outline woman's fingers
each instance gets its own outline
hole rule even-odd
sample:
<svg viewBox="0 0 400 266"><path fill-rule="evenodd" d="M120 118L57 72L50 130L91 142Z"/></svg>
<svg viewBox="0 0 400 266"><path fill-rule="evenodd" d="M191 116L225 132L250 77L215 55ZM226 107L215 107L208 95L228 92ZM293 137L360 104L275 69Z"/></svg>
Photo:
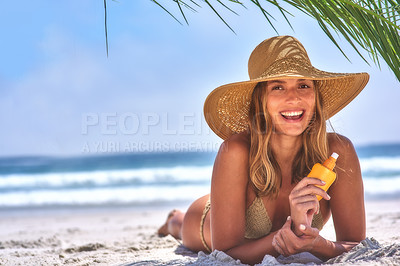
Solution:
<svg viewBox="0 0 400 266"><path fill-rule="evenodd" d="M297 204L299 204L307 202L318 202L317 198L313 195L308 194L304 195L291 199L291 202Z"/></svg>
<svg viewBox="0 0 400 266"><path fill-rule="evenodd" d="M285 232L291 231L291 218L292 217L288 216L287 220L280 230L276 233L273 239L272 244L276 251L281 254L285 256L287 256L289 255L286 244L282 236L282 235Z"/></svg>
<svg viewBox="0 0 400 266"><path fill-rule="evenodd" d="M296 236L291 229L291 217L290 216L282 227L274 236L272 243L273 246L277 252L285 256L289 256L300 252L307 251L313 246L315 241L319 235L319 230L308 225L300 224L299 227L300 230L303 234L299 237Z"/></svg>
<svg viewBox="0 0 400 266"><path fill-rule="evenodd" d="M296 185L296 186L292 191L289 197L289 199L294 199L294 198L306 195L319 195L325 199L329 201L330 197L322 188L315 186L318 185L323 185L324 183L323 181L319 180L319 179L306 177Z"/></svg>
<svg viewBox="0 0 400 266"><path fill-rule="evenodd" d="M277 251L281 254L285 256L287 256L289 255L287 250L286 245L284 241L280 230L274 237L273 245L275 245Z"/></svg>
<svg viewBox="0 0 400 266"><path fill-rule="evenodd" d="M304 187L310 185L325 185L325 182L321 180L318 178L309 177L305 177L295 186L298 187Z"/></svg>
<svg viewBox="0 0 400 266"><path fill-rule="evenodd" d="M291 217L289 216L287 221L284 225L279 232L279 234L275 235L276 239L276 245L279 245L283 253L283 255L287 256L292 255L296 253L299 247L299 239L293 232L291 228L292 222Z"/></svg>
<svg viewBox="0 0 400 266"><path fill-rule="evenodd" d="M297 206L298 209L305 211L313 210L315 214L319 212L319 202L315 196L313 195L304 195L306 196L299 197L292 200L291 203L292 206Z"/></svg>
<svg viewBox="0 0 400 266"><path fill-rule="evenodd" d="M314 195L319 195L325 199L329 201L330 197L327 193L326 191L321 188L314 185L308 185L300 188L295 187L292 191L291 194L292 197L296 197L309 194Z"/></svg>
<svg viewBox="0 0 400 266"><path fill-rule="evenodd" d="M281 227L286 229L288 228L289 230L291 227L291 218L292 217L288 216L286 221L284 225Z"/></svg>
<svg viewBox="0 0 400 266"><path fill-rule="evenodd" d="M278 243L276 238L276 234L273 239L272 244L274 248L279 254L284 255L285 253Z"/></svg>
<svg viewBox="0 0 400 266"><path fill-rule="evenodd" d="M313 228L313 227L301 224L299 227L300 231L302 231L304 234L304 236L309 236L314 238L318 236L319 234L319 230L317 228Z"/></svg>

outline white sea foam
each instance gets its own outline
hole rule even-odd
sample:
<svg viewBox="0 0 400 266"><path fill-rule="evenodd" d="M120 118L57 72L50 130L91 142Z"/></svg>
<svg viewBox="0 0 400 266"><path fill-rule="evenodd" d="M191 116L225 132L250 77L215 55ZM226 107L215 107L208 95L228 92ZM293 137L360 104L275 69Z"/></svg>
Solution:
<svg viewBox="0 0 400 266"><path fill-rule="evenodd" d="M109 186L120 183L134 182L142 184L147 184L159 182L193 182L210 180L212 171L212 166L206 166L202 167L182 167L160 168L151 168L120 170L113 170L78 172L55 173L35 174L13 174L0 176L0 189L5 188L10 189L32 187L50 187L54 188L59 187L87 185L96 186Z"/></svg>
<svg viewBox="0 0 400 266"><path fill-rule="evenodd" d="M400 176L395 176L397 177L383 178L366 178L363 180L364 186L364 190L366 194L375 195L391 194L400 193Z"/></svg>
<svg viewBox="0 0 400 266"><path fill-rule="evenodd" d="M168 187L151 187L129 188L117 188L111 189L107 188L87 189L78 189L58 191L56 190L39 190L28 192L15 192L0 194L0 207L38 206L53 205L91 205L114 204L137 204L167 201L191 201L199 197L209 193L209 185L196 186L186 185L188 186Z"/></svg>
<svg viewBox="0 0 400 266"><path fill-rule="evenodd" d="M196 167L189 167L153 168L122 170L109 170L103 171L59 173L6 175L0 178L0 188L2 192L0 196L0 207L36 206L51 205L83 205L92 204L96 205L107 204L136 204L167 201L190 201L205 194L209 194L212 166Z"/></svg>
<svg viewBox="0 0 400 266"><path fill-rule="evenodd" d="M400 173L400 157L374 157L370 158L364 158L360 160L360 162L361 168L363 172L374 171L374 172L383 171L399 171Z"/></svg>
<svg viewBox="0 0 400 266"><path fill-rule="evenodd" d="M121 204L139 204L155 202L172 201L192 201L201 196L210 192L210 183L205 184L170 186L152 186L104 188L71 189L67 190L35 190L26 192L22 191L18 191L0 194L0 207L36 206L51 205L82 205ZM400 177L386 179L364 179L364 185L365 193L372 196L377 195L393 194L400 193Z"/></svg>

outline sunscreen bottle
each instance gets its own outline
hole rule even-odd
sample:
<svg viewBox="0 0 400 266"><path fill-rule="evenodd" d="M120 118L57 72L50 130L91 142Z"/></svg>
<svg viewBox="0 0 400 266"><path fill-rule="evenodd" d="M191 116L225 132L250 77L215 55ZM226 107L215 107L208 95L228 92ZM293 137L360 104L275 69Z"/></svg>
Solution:
<svg viewBox="0 0 400 266"><path fill-rule="evenodd" d="M309 177L319 178L321 180L325 182L325 185L321 186L317 185L317 187L319 187L327 191L334 181L335 181L336 177L336 173L332 171L335 166L336 162L336 161L339 155L337 153L333 153L322 165L319 163L315 164L312 169L308 176ZM316 195L317 199L321 201L322 197L318 195Z"/></svg>

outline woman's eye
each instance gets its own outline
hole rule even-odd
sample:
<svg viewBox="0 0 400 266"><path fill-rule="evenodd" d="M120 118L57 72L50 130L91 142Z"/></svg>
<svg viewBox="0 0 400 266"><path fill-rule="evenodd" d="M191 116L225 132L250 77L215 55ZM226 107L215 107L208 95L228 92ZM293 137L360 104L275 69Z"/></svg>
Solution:
<svg viewBox="0 0 400 266"><path fill-rule="evenodd" d="M276 86L271 88L273 89L271 90L280 90L284 89L280 86Z"/></svg>
<svg viewBox="0 0 400 266"><path fill-rule="evenodd" d="M305 89L305 88L309 88L311 87L305 84L302 85L300 85L300 88Z"/></svg>

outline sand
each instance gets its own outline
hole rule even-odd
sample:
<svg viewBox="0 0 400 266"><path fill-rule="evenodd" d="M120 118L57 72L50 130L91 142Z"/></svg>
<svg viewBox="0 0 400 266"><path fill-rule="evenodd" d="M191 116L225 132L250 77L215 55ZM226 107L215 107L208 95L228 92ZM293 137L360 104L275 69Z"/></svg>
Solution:
<svg viewBox="0 0 400 266"><path fill-rule="evenodd" d="M169 211L172 206L166 205L161 206L121 207L96 207L35 209L23 210L0 210L0 265L236 265L244 265L219 251L215 251L210 255L202 253L196 254L187 249L171 236L160 238L156 233L157 228L164 222ZM368 238L350 252L326 262L335 265L400 265L400 199L388 201L366 201L367 219L367 234ZM310 254L306 253L288 258L280 257L276 259L270 256L265 257L262 265L289 263L296 265L318 263L317 259ZM334 239L334 230L331 220L320 233L330 239ZM176 207L185 208L185 204Z"/></svg>

